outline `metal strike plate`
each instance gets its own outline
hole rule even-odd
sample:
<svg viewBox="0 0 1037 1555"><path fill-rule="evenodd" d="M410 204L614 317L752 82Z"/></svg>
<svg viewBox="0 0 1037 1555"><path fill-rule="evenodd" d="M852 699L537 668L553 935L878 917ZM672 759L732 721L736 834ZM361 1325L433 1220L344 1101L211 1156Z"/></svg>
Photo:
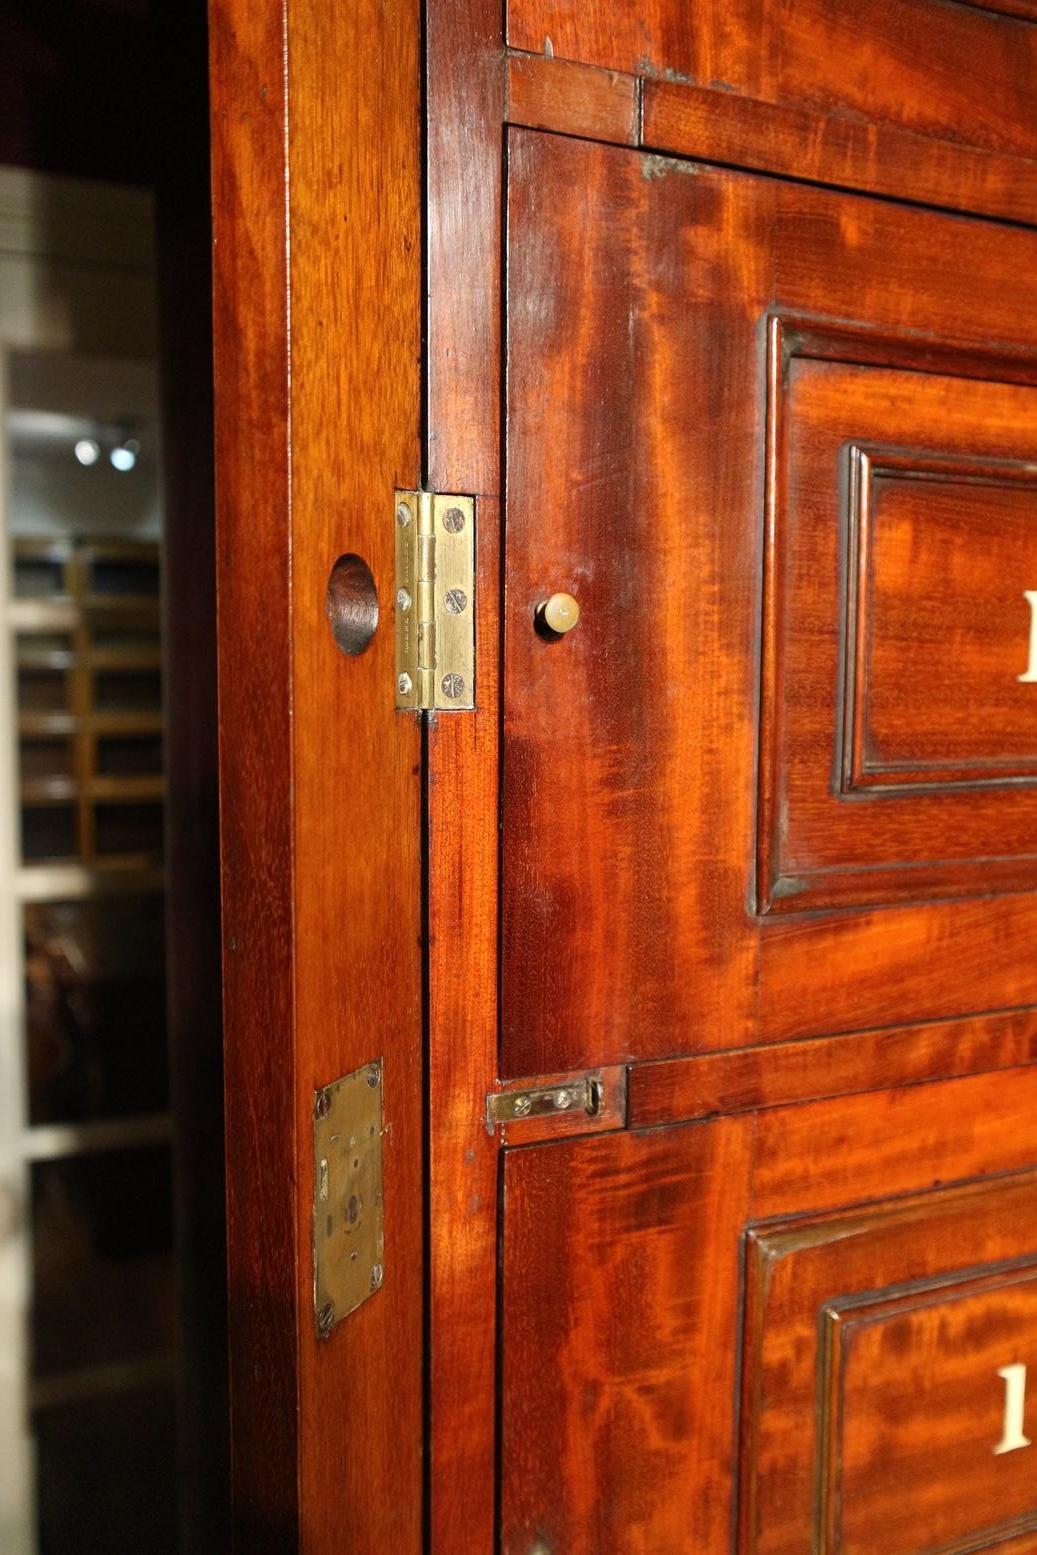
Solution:
<svg viewBox="0 0 1037 1555"><path fill-rule="evenodd" d="M315 1326L318 1338L327 1338L337 1324L379 1288L384 1281L384 1216L382 1170L382 1065L379 1059L314 1093L314 1193L313 1218Z"/></svg>
<svg viewBox="0 0 1037 1555"><path fill-rule="evenodd" d="M475 646L474 560L475 500L471 497L412 491L396 491L394 501L396 548L395 585L396 707L400 710L469 710L474 708Z"/></svg>
<svg viewBox="0 0 1037 1555"><path fill-rule="evenodd" d="M581 1112L593 1118L601 1109L604 1093L604 1079L600 1071L581 1076L573 1082L545 1087L492 1093L487 1096L487 1127L490 1132L499 1124L544 1116L560 1117Z"/></svg>

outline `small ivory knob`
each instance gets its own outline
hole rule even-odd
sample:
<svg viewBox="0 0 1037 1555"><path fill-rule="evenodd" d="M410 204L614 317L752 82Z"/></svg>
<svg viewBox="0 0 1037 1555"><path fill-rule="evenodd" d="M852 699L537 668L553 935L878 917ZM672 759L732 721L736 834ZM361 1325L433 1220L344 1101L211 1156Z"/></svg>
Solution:
<svg viewBox="0 0 1037 1555"><path fill-rule="evenodd" d="M538 620L548 631L557 635L562 635L572 630L578 623L580 616L580 607L578 601L569 593L559 592L551 595L536 611Z"/></svg>

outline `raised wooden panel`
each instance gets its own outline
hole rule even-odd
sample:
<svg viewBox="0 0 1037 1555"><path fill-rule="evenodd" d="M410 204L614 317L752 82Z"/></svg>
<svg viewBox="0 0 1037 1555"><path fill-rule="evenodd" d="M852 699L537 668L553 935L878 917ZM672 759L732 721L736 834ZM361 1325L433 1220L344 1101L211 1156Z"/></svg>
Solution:
<svg viewBox="0 0 1037 1555"><path fill-rule="evenodd" d="M1026 1440L1002 1370L1037 1364L1037 1179L1028 1174L818 1220L774 1225L751 1233L748 1241L745 1357L743 1370L742 1479L739 1555L859 1555L957 1555L1000 1547L1005 1539L1037 1528L1033 1488L1034 1449ZM1037 1420L1024 1397L1022 1420Z"/></svg>
<svg viewBox="0 0 1037 1555"><path fill-rule="evenodd" d="M1035 835L1027 733L1027 588L1035 555L1029 533L1037 371L1037 237L1027 232L526 131L511 131L509 160L507 486L505 557L502 821L502 1075L521 1077L1037 1004L1030 839ZM846 650L851 451L915 463L918 475L882 476L870 572L887 580L868 600L889 656L869 662L884 760L955 764L889 795L878 784L843 793L842 668ZM577 595L584 610L576 630L550 643L534 630L536 605L559 588ZM951 632L942 679L893 694L902 665L931 652L939 629ZM792 890L768 912L767 881L807 879L818 894ZM953 713L983 694L975 735L963 735Z"/></svg>
<svg viewBox="0 0 1037 1555"><path fill-rule="evenodd" d="M1031 1460L1026 1457L1026 1385L1037 1349L1037 1255L1019 1270L930 1283L892 1297L840 1298L824 1305L822 1317L822 1489L818 1509L819 1555L865 1555L890 1545L903 1551L936 1548L963 1552L1000 1543L1008 1535L1037 1528Z"/></svg>
<svg viewBox="0 0 1037 1555"><path fill-rule="evenodd" d="M500 1391L501 1547L503 1555L741 1555L971 1555L996 1547L1022 1555L1037 1537L1035 1474L1037 1432L1037 1155L1031 1122L1037 1102L1037 1071L1023 1069L634 1133L626 1131L506 1150L503 1162Z"/></svg>
<svg viewBox="0 0 1037 1555"><path fill-rule="evenodd" d="M685 0L651 0L639 5L610 5L579 0L508 0L508 41L513 47L628 72L717 89L718 93L898 126L935 139L1032 156L1037 150L1037 128L1032 109L1037 70L1037 32L1030 0L1009 0L995 7L943 3L939 0L901 0L893 7L880 0L857 0L851 5L818 0L792 7L769 0L732 0L690 7Z"/></svg>
<svg viewBox="0 0 1037 1555"><path fill-rule="evenodd" d="M790 344L775 321L771 348L783 357L771 373L768 618L765 638L758 891L761 912L1031 887L1037 875L1033 841L1037 819L1037 684L1028 680L1032 617L1028 579L1037 577L1037 390L1022 385L816 358L809 332Z"/></svg>

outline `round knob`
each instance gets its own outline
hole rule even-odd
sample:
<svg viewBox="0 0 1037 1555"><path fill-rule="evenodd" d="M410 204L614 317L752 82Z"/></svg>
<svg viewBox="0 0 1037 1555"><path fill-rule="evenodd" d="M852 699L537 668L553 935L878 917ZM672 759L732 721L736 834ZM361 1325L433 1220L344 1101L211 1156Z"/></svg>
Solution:
<svg viewBox="0 0 1037 1555"><path fill-rule="evenodd" d="M578 623L580 616L580 607L578 601L570 594L563 592L553 593L536 611L537 622L551 634L562 635L572 630Z"/></svg>

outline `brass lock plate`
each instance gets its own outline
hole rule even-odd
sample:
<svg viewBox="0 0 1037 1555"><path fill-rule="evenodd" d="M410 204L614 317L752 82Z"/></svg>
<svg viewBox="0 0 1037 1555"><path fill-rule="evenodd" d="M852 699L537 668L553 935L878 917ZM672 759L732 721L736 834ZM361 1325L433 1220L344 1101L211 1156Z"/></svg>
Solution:
<svg viewBox="0 0 1037 1555"><path fill-rule="evenodd" d="M313 1225L314 1268L314 1318L318 1338L327 1338L339 1322L378 1290L384 1281L384 1215L382 1169L382 1108L383 1068L379 1059L313 1093L314 1178Z"/></svg>

